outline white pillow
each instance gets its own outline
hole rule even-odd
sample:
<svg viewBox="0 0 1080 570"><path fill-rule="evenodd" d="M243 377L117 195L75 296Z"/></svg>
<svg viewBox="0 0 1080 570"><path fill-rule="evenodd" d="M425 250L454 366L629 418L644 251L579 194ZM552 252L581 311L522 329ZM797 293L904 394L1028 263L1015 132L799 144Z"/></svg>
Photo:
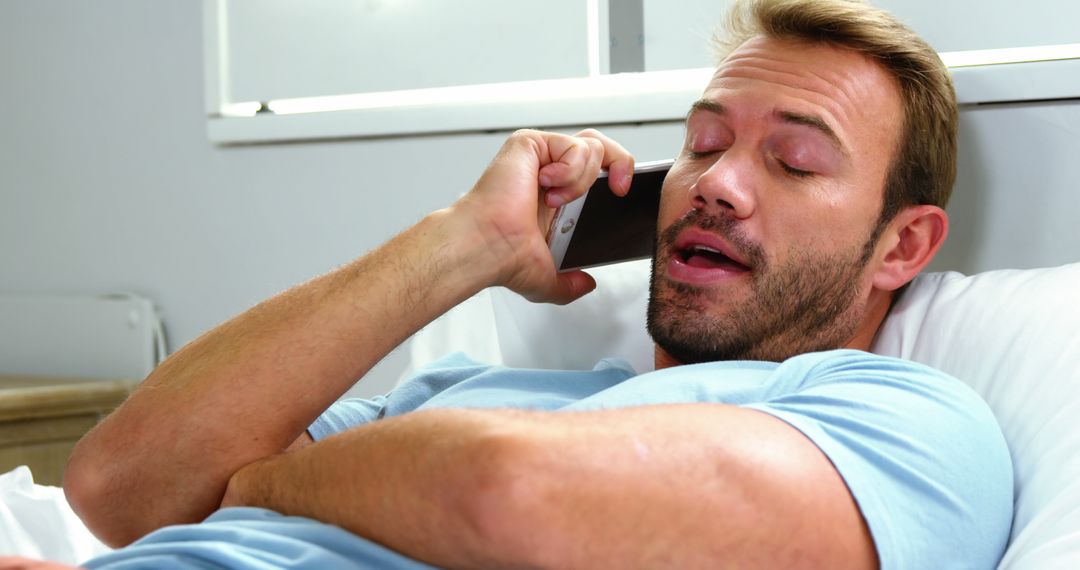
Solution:
<svg viewBox="0 0 1080 570"><path fill-rule="evenodd" d="M1015 476L1015 515L1009 547L1001 563L1001 568L1074 568L1080 566L1080 302L1080 262L1056 268L994 271L967 277L954 272L920 275L893 308L872 348L874 352L910 359L938 368L968 383L986 400L999 421L1013 457Z"/></svg>
<svg viewBox="0 0 1080 570"><path fill-rule="evenodd" d="M653 344L645 329L650 263L648 259L587 270L597 281L597 290L566 306L532 303L504 288L487 289L459 305L415 335L410 345L410 366L403 379L416 369L451 352L461 351L482 362L505 364L512 367L575 370L590 370L601 358L616 356L624 359L640 372L653 370Z"/></svg>
<svg viewBox="0 0 1080 570"><path fill-rule="evenodd" d="M918 361L949 373L972 386L994 410L1010 447L1014 461L1016 509L1010 544L1002 561L1001 568L1034 568L1080 567L1080 301L1080 263L1055 268L993 271L967 277L958 273L929 273L916 278L891 311L872 346L872 352ZM653 347L644 327L648 292L649 260L591 270L598 282L597 291L565 307L532 304L503 289L487 289L417 334L411 347L414 368L459 349L482 361L532 368L590 369L600 357L622 356L640 372L652 369Z"/></svg>

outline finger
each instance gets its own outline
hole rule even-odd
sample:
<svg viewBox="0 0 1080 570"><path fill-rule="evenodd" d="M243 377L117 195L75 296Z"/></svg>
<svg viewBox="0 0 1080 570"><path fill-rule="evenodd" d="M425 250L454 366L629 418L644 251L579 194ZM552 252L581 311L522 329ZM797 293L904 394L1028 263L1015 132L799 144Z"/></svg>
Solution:
<svg viewBox="0 0 1080 570"><path fill-rule="evenodd" d="M562 155L564 159L546 165L540 169L539 176L542 186L544 181L552 182L545 196L545 204L550 207L557 207L583 195L598 177L603 159L603 145L596 139L576 138Z"/></svg>
<svg viewBox="0 0 1080 570"><path fill-rule="evenodd" d="M583 296L592 291L596 288L596 281L592 276L582 271L579 270L571 272L563 273L557 275L555 285L547 298L548 302L564 305L573 301Z"/></svg>
<svg viewBox="0 0 1080 570"><path fill-rule="evenodd" d="M580 178L582 172L589 160L589 154L593 151L593 147L588 140L554 133L545 133L546 137L548 160L543 164L539 171L541 185L552 188L571 186Z"/></svg>
<svg viewBox="0 0 1080 570"><path fill-rule="evenodd" d="M585 129L574 136L598 140L602 145L604 153L602 166L608 170L609 186L616 195L623 196L628 192L631 184L635 160L631 153L620 144L595 129Z"/></svg>

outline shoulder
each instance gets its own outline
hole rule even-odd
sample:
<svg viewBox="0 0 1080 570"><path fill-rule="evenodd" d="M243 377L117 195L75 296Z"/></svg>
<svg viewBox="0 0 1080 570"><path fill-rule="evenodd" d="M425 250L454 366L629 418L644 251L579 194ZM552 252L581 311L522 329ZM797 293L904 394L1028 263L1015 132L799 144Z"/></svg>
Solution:
<svg viewBox="0 0 1080 570"><path fill-rule="evenodd" d="M800 355L786 361L776 368L770 379L771 385L770 401L785 400L806 404L816 402L825 403L833 401L859 401L861 408L871 407L874 411L890 416L907 411L915 412L933 410L953 416L963 416L975 424L992 432L999 432L996 420L987 405L976 392L960 380L940 371L920 363L853 350L835 350Z"/></svg>
<svg viewBox="0 0 1080 570"><path fill-rule="evenodd" d="M841 349L803 354L784 361L777 369L778 373L803 376L802 380L811 384L818 384L832 382L859 381L869 379L887 383L916 384L930 383L941 386L949 390L956 389L964 392L966 387L956 379L943 372L917 362L850 349Z"/></svg>
<svg viewBox="0 0 1080 570"><path fill-rule="evenodd" d="M964 567L993 567L1006 545L1012 516L1012 466L1005 440L990 409L970 387L949 375L918 363L849 350L800 355L778 366L771 380L770 395L764 402L750 406L782 419L803 432L831 459L855 497L876 541L883 567L942 567L941 562L961 552Z"/></svg>

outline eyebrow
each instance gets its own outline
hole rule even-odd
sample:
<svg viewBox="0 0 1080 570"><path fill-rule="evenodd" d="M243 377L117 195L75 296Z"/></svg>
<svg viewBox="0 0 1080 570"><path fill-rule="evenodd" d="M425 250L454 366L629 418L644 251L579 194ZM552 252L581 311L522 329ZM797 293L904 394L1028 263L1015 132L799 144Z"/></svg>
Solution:
<svg viewBox="0 0 1080 570"><path fill-rule="evenodd" d="M776 114L781 120L787 123L807 126L817 130L825 135L836 148L846 157L850 156L845 146L838 135L835 132L824 120L817 116L811 115L807 115L785 111L778 111Z"/></svg>
<svg viewBox="0 0 1080 570"><path fill-rule="evenodd" d="M850 157L850 154L840 138L832 128L821 117L786 111L777 111L775 114L782 122L810 127L825 135L836 149L846 157ZM687 121L695 112L702 111L720 115L727 114L727 109L721 104L715 101L701 99L693 103L687 115Z"/></svg>
<svg viewBox="0 0 1080 570"><path fill-rule="evenodd" d="M693 103L690 110L687 115L687 119L697 111L704 111L720 115L726 114L726 109L722 104L705 99L700 99Z"/></svg>

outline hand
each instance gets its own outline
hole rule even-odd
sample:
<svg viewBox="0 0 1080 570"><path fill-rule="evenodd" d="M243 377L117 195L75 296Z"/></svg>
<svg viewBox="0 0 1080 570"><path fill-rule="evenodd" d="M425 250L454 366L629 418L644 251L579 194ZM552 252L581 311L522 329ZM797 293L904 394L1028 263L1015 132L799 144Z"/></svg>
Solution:
<svg viewBox="0 0 1080 570"><path fill-rule="evenodd" d="M629 191L634 159L622 146L597 131L589 129L572 136L529 130L517 131L508 139L474 187L452 209L473 222L486 242L492 261L499 270L496 285L504 286L535 302L569 303L595 288L595 281L586 273L577 271L560 274L555 269L545 237L557 208L585 193L597 178L602 167L608 169L611 191L622 197Z"/></svg>

